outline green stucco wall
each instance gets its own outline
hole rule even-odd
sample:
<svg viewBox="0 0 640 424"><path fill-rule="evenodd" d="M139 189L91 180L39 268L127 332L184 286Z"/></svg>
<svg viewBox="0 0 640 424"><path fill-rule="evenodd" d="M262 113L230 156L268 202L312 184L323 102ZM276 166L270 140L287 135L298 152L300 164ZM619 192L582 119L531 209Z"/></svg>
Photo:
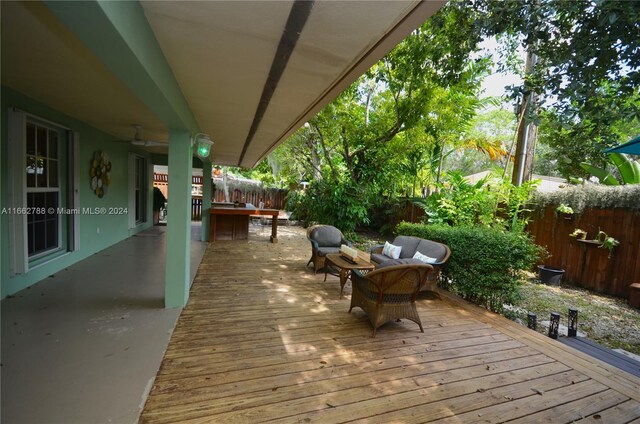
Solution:
<svg viewBox="0 0 640 424"><path fill-rule="evenodd" d="M128 208L128 160L129 152L135 152L142 156L150 158L148 154L127 144L114 141L113 137L31 99L6 87L2 87L0 104L2 109L1 122L0 183L0 210L8 205L8 133L7 128L9 108L13 107L66 127L78 133L79 137L79 208ZM23 275L10 276L9 220L7 215L0 215L1 283L0 294L2 298L15 293L59 271L80 260L120 241L152 225L152 196L153 168L149 160L148 179L148 195L147 222L133 229L128 229L129 217L125 214L102 214L98 215L80 214L79 219L80 244L78 249L29 271ZM89 173L90 163L95 151L106 151L112 163L111 182L107 193L101 200L91 191Z"/></svg>

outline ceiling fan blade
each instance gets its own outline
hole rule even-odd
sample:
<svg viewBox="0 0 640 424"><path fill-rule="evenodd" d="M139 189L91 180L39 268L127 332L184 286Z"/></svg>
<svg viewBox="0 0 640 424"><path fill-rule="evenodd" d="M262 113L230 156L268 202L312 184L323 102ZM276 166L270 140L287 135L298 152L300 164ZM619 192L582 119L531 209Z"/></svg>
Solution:
<svg viewBox="0 0 640 424"><path fill-rule="evenodd" d="M168 144L151 140L135 140L135 139L130 141L131 144L136 146L147 147L168 147Z"/></svg>

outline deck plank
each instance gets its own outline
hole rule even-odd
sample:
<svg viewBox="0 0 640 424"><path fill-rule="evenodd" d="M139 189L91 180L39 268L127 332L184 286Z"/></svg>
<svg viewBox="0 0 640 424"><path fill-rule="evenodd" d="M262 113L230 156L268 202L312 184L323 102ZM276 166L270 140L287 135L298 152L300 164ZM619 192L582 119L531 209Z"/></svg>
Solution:
<svg viewBox="0 0 640 424"><path fill-rule="evenodd" d="M420 298L418 309L425 330L423 334L411 321L392 322L380 328L375 339L371 337L371 325L360 308L348 313L351 288L347 283L344 299L339 299L339 281L334 276L315 275L306 265L310 249L301 229L286 226L275 245L256 238L243 242L218 242L210 244L192 286L189 304L184 308L139 421L143 423L203 423L212 422L253 423L270 421L334 423L355 421L389 423L501 421L544 422L558 416L570 420L600 414L615 423L639 418L638 399L628 394L640 381L625 377L617 383L619 374L605 364L573 354L569 347L559 348L535 333L443 293L442 299Z"/></svg>
<svg viewBox="0 0 640 424"><path fill-rule="evenodd" d="M594 412L589 416L575 422L584 424L589 423L609 424L620 423L632 423L640 420L640 402L633 400L629 400L616 406L599 411Z"/></svg>
<svg viewBox="0 0 640 424"><path fill-rule="evenodd" d="M571 423L595 413L617 405L629 399L618 392L611 390L604 390L606 391L589 396L542 411L511 421L509 423L518 423L525 424L533 422L540 423Z"/></svg>

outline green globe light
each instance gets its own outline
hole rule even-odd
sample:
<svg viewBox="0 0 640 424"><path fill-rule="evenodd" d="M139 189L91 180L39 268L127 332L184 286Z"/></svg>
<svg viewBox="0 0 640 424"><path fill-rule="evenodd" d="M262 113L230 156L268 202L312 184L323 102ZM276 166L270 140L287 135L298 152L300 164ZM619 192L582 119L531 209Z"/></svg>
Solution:
<svg viewBox="0 0 640 424"><path fill-rule="evenodd" d="M207 134L200 133L193 137L192 138L192 144L195 145L195 152L200 159L205 159L210 155L211 147L213 143Z"/></svg>
<svg viewBox="0 0 640 424"><path fill-rule="evenodd" d="M207 157L209 154L209 146L206 146L202 145L198 147L198 155L202 157Z"/></svg>

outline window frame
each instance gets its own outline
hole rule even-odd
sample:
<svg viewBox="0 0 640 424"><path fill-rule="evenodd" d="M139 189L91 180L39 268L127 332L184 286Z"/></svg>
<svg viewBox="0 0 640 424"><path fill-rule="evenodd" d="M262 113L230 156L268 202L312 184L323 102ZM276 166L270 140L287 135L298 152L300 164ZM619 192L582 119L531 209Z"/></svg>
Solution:
<svg viewBox="0 0 640 424"><path fill-rule="evenodd" d="M57 199L57 208L65 208L65 201L67 194L63 182L61 170L66 162L62 156L62 152L61 145L66 145L67 140L62 140L58 139L57 144L57 158L56 156L57 168L56 178L57 184L54 188L50 186L49 175L49 163L45 168L47 176L46 186L38 186L37 174L35 180L35 186L29 186L27 177L25 188L26 200L25 206L29 207L29 194L52 193L56 193ZM55 246L29 255L29 247L28 232L31 225L27 216L26 241L28 261L31 263L40 259L59 252L67 246L66 237L69 235L64 233L66 232L64 215L56 212L57 218L57 242ZM60 127L45 123L41 120L27 116L25 123L25 127L31 124L35 127L36 136L39 128L45 128L47 135L47 150L45 158L47 162L51 160L50 152L49 135L51 131L61 134L68 131ZM32 156L28 153L26 137L28 133L25 129L25 164L27 157ZM36 150L35 159L39 157ZM37 136L35 142L37 145Z"/></svg>
<svg viewBox="0 0 640 424"><path fill-rule="evenodd" d="M129 205L128 209L129 213L129 229L134 229L147 223L149 219L149 199L148 195L149 175L149 161L147 157L140 155L134 152L129 152ZM137 197L142 202L142 211L138 220L136 205ZM138 170L139 164L143 164L142 169ZM141 187L137 186L141 183ZM139 175L141 180L139 181Z"/></svg>
<svg viewBox="0 0 640 424"><path fill-rule="evenodd" d="M27 123L31 122L57 131L63 137L58 139L58 165L57 176L58 208L75 209L79 203L78 170L77 161L79 149L78 134L65 126L33 114L28 113L16 108L9 108L8 131L9 186L8 207L13 212L9 214L10 237L10 275L24 274L35 268L79 249L79 220L76 214L58 214L58 246L29 256L28 247L28 232L29 226L26 211L28 193L50 192L50 188L27 187L27 174L25 170L27 154Z"/></svg>

